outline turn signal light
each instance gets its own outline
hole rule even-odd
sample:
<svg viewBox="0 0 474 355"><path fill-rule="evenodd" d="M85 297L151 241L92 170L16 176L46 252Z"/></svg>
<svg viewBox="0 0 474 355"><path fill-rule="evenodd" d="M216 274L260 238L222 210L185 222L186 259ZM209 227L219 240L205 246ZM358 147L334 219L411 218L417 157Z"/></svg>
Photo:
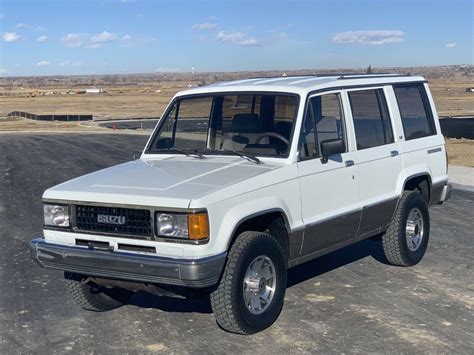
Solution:
<svg viewBox="0 0 474 355"><path fill-rule="evenodd" d="M197 213L193 214L188 214L188 222L189 240L198 240L207 239L209 236L209 232L208 217L206 213Z"/></svg>

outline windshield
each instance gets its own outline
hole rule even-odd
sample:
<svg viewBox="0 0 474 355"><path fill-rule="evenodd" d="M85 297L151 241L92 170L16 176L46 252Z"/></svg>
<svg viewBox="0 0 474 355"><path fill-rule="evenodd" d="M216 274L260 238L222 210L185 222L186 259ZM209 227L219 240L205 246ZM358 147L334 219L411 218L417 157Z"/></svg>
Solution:
<svg viewBox="0 0 474 355"><path fill-rule="evenodd" d="M296 118L298 103L298 96L287 94L244 94L217 94L184 98L175 100L164 116L157 131L148 146L147 153L168 153L172 151L192 152L206 154L230 154L238 152L251 155L278 157L287 157L289 153L291 138Z"/></svg>

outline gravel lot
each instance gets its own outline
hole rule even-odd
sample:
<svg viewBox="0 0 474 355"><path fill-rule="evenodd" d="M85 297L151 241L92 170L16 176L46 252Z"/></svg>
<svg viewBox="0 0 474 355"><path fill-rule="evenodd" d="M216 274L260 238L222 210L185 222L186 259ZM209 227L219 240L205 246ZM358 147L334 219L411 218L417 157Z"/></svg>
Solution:
<svg viewBox="0 0 474 355"><path fill-rule="evenodd" d="M207 299L189 300L157 297L143 293L136 294L129 305L107 313L94 313L81 310L67 296L61 272L38 267L29 257L28 240L41 234L42 218L41 195L46 188L74 177L128 160L144 146L147 137L122 135L51 134L47 135L9 134L0 137L0 353L138 353L168 352L173 353L266 353L313 352L471 353L474 346L474 287L473 271L474 237L472 223L474 216L474 193L456 190L449 203L431 208L432 222L431 240L425 260L413 268L399 268L384 264L378 241L365 241L325 256L291 270L284 309L276 325L259 334L246 337L225 333L217 327Z"/></svg>

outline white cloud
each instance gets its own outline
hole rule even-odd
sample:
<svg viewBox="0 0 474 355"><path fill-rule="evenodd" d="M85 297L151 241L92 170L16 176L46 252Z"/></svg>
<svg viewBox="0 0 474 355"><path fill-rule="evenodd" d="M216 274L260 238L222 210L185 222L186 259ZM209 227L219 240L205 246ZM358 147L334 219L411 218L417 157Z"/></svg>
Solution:
<svg viewBox="0 0 474 355"><path fill-rule="evenodd" d="M58 64L61 66L66 66L70 64L72 62L68 60L64 61Z"/></svg>
<svg viewBox="0 0 474 355"><path fill-rule="evenodd" d="M444 46L447 48L453 48L457 46L457 43L455 42L450 42L452 43L448 43Z"/></svg>
<svg viewBox="0 0 474 355"><path fill-rule="evenodd" d="M44 35L39 36L36 40L36 42L42 43L47 41L48 39L48 37Z"/></svg>
<svg viewBox="0 0 474 355"><path fill-rule="evenodd" d="M124 41L128 41L132 39L132 37L128 34L119 37L119 35L115 33L111 33L107 31L104 31L101 33L96 34L91 37L91 41L93 44L88 48L100 48L103 46L98 46L98 44L110 42Z"/></svg>
<svg viewBox="0 0 474 355"><path fill-rule="evenodd" d="M218 19L218 17L216 16L208 16L208 19L212 21L214 21Z"/></svg>
<svg viewBox="0 0 474 355"><path fill-rule="evenodd" d="M135 0L120 0L120 3L134 3L137 1Z"/></svg>
<svg viewBox="0 0 474 355"><path fill-rule="evenodd" d="M227 43L233 45L247 47L254 46L258 46L261 44L257 38L248 35L242 32L230 32L220 31L217 35L217 41L223 43Z"/></svg>
<svg viewBox="0 0 474 355"><path fill-rule="evenodd" d="M126 42L132 40L132 35L127 34L120 36L116 33L109 32L104 30L103 32L95 34L91 36L86 33L71 33L65 36L61 37L61 41L66 45L71 48L77 48L82 47L86 48L95 49L102 48L105 43L114 42Z"/></svg>
<svg viewBox="0 0 474 355"><path fill-rule="evenodd" d="M18 34L14 32L5 32L2 37L4 42L15 42L20 40L21 38L22 37Z"/></svg>
<svg viewBox="0 0 474 355"><path fill-rule="evenodd" d="M50 65L50 62L46 61L41 61L37 63L36 66L39 67L46 67Z"/></svg>
<svg viewBox="0 0 474 355"><path fill-rule="evenodd" d="M102 31L104 32L92 36L91 41L94 43L100 43L116 41L118 40L118 36L116 34L105 31Z"/></svg>
<svg viewBox="0 0 474 355"><path fill-rule="evenodd" d="M352 31L336 33L332 34L332 41L339 44L351 44L374 45L380 45L392 43L396 43L404 41L404 37L405 33L400 30L374 30L372 31Z"/></svg>
<svg viewBox="0 0 474 355"><path fill-rule="evenodd" d="M4 68L0 68L0 75L2 75L8 73L8 70Z"/></svg>
<svg viewBox="0 0 474 355"><path fill-rule="evenodd" d="M206 23L202 23L193 25L192 28L194 30L211 30L219 28L217 23L213 23L207 22Z"/></svg>
<svg viewBox="0 0 474 355"><path fill-rule="evenodd" d="M78 48L83 46L84 44L84 34L78 33L71 33L67 35L62 37L61 36L61 41L67 46L70 48Z"/></svg>
<svg viewBox="0 0 474 355"><path fill-rule="evenodd" d="M16 29L28 29L30 26L26 24L22 23L18 23L16 26Z"/></svg>

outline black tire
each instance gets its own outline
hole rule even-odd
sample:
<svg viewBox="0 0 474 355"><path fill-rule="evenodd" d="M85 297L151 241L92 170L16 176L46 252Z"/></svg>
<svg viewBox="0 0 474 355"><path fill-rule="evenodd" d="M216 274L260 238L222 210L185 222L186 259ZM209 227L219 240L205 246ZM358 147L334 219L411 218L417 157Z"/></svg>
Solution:
<svg viewBox="0 0 474 355"><path fill-rule="evenodd" d="M383 250L386 258L392 265L401 266L412 266L420 262L424 255L428 245L430 230L430 226L428 206L419 192L411 191L405 191L400 199L390 225L386 232L382 237ZM407 239L406 234L407 223L410 212L416 208L421 213L422 218L423 232L420 244L416 250L410 250Z"/></svg>
<svg viewBox="0 0 474 355"><path fill-rule="evenodd" d="M84 282L88 278L85 276L65 271L64 276L68 290L75 302L85 310L100 312L108 311L120 307L129 300L133 293L132 291L114 288L104 288L92 282Z"/></svg>
<svg viewBox="0 0 474 355"><path fill-rule="evenodd" d="M272 325L278 317L282 309L287 282L287 262L283 248L274 237L267 233L250 231L241 233L231 247L223 274L217 289L211 293L211 304L216 320L220 327L229 332L240 334L252 334L260 331ZM254 314L247 307L244 300L244 277L252 261L259 256L267 257L272 261L274 266L276 283L273 297L261 314Z"/></svg>

